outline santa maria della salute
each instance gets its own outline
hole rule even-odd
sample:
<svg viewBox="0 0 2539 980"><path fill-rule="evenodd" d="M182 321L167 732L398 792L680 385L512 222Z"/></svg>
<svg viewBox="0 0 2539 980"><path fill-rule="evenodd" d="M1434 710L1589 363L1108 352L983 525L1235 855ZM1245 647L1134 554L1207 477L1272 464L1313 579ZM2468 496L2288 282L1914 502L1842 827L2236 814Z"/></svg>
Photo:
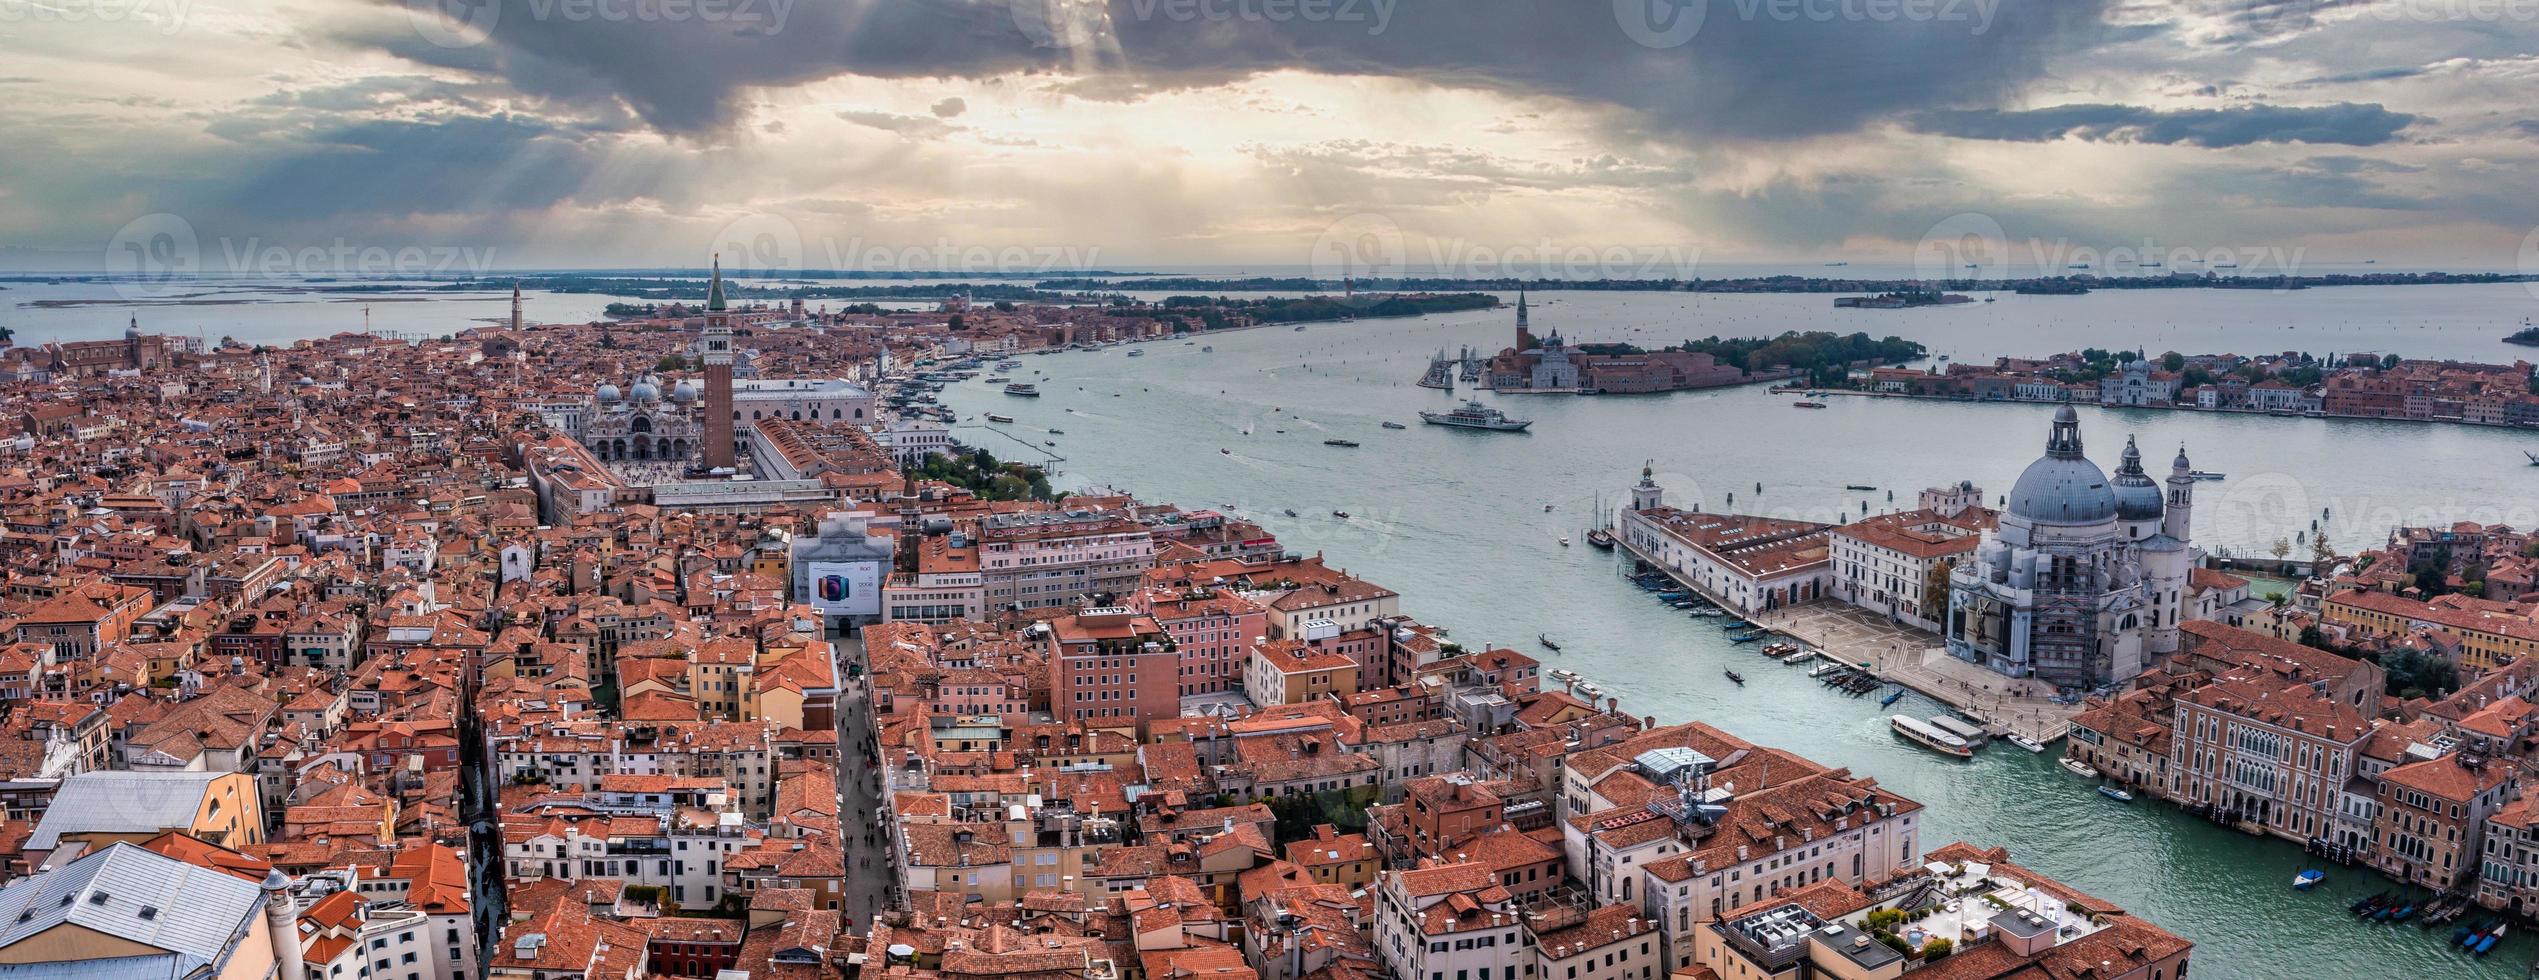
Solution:
<svg viewBox="0 0 2539 980"><path fill-rule="evenodd" d="M2142 672L2147 657L2176 652L2181 621L2189 616L2190 575L2200 556L2190 542L2194 477L2183 448L2174 460L2164 489L2144 471L2137 447L2128 439L2113 479L2084 455L2077 411L2065 405L2054 416L2045 454L2024 470L2008 497L2006 510L1969 559L1951 572L1946 641L1951 654L2009 676L2037 678L2063 687L2090 688L2130 679Z"/></svg>

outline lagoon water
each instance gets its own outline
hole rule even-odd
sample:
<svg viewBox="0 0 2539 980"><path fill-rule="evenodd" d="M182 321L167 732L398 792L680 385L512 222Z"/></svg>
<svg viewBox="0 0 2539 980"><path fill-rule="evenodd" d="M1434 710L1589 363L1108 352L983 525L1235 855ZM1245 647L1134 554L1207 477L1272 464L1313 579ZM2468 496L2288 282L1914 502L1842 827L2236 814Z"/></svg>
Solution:
<svg viewBox="0 0 2539 980"><path fill-rule="evenodd" d="M1578 672L1620 698L1626 711L1668 721L1697 719L1867 775L1929 807L1924 841L2007 845L2015 858L2198 940L2198 977L2463 977L2518 972L2533 953L2522 939L2478 962L2442 947L2450 929L2360 925L2343 913L2347 902L2389 886L2366 871L2333 868L2321 889L2295 894L2288 882L2306 864L2297 847L2224 829L2150 801L2119 805L2040 757L2000 744L1970 763L1949 761L1896 740L1873 699L1844 698L1648 598L1581 537L1600 500L1610 506L1647 461L1676 502L1830 520L1912 503L1919 487L1966 478L1998 497L2043 449L2048 408L1847 397L1810 412L1757 387L1651 396L1476 396L1536 424L1521 435L1420 426L1416 411L1451 407L1458 397L1412 385L1433 350L1507 345L1513 317L1503 310L1215 334L1198 340L1025 358L1015 378L1039 381L1044 398L1015 399L976 379L946 390L965 440L1016 459L1054 451L1064 486L1116 485L1149 499L1242 512L1299 549L1402 592L1404 610L1469 642L1512 646ZM1812 328L1897 333L1963 360L2096 346L2186 350L2379 350L2505 362L2522 350L2497 342L2537 303L2518 286L2321 289L2274 295L2210 292L2012 298L1968 308L1833 312L1828 297L1591 293L1537 295L1532 326L1580 341L1659 340ZM2539 525L2539 474L2520 453L2539 448L2539 433L2431 425L2087 408L2082 423L2090 455L2109 469L2130 433L2160 471L2182 442L2198 467L2229 476L2197 487L2196 541L2257 555L2328 510L2323 527L2343 550L2378 541L2392 523L2471 519ZM1940 706L1909 695L1895 709L1934 714ZM983 424L987 410L1017 416L1014 425ZM1540 651L1535 635L1555 637L1565 652ZM1720 677L1726 667L1748 678L1741 688Z"/></svg>

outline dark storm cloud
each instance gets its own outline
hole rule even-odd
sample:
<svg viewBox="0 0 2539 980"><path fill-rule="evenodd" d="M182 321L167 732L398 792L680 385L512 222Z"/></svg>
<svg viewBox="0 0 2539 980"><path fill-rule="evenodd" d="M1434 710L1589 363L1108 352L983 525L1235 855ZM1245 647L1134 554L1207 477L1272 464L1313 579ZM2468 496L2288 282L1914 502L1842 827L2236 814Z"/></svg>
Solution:
<svg viewBox="0 0 2539 980"><path fill-rule="evenodd" d="M842 74L884 77L974 77L1041 70L1095 78L1138 92L1201 85L1282 69L1397 77L1572 99L1633 110L1658 131L1730 139L1771 139L1850 131L1875 118L1923 104L1982 105L2034 78L2058 55L2091 48L2108 38L2100 0L1999 4L1994 0L1924 0L1887 6L1650 0L1347 0L1285 6L1250 0L729 0L721 15L670 22L637 16L572 15L569 0L373 0L410 12L443 6L480 11L491 30L454 41L440 18L405 39L380 33L351 38L431 65L497 73L522 90L557 98L620 100L658 130L702 134L730 125L746 89L794 85ZM1689 16L1700 25L1688 38L1662 29ZM1636 42L1625 21L1649 27Z"/></svg>
<svg viewBox="0 0 2539 980"><path fill-rule="evenodd" d="M2217 149L2259 143L2302 143L2371 146L2395 141L2400 131L2420 117L2371 104L2340 103L2313 107L2252 106L2217 109L2159 110L2145 107L2107 104L2075 104L2028 110L1963 109L1923 111L1907 117L1907 126L1915 131L1969 139L2034 142L2073 138L2087 141L2190 145Z"/></svg>

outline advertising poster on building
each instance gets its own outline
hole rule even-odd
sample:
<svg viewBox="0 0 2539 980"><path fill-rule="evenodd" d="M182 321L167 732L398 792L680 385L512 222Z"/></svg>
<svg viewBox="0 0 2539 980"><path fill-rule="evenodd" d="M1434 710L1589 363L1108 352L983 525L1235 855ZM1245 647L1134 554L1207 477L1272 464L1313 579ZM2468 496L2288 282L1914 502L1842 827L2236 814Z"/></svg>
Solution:
<svg viewBox="0 0 2539 980"><path fill-rule="evenodd" d="M875 562L815 562L808 563L806 575L810 594L805 599L828 616L878 616L881 610L880 565Z"/></svg>

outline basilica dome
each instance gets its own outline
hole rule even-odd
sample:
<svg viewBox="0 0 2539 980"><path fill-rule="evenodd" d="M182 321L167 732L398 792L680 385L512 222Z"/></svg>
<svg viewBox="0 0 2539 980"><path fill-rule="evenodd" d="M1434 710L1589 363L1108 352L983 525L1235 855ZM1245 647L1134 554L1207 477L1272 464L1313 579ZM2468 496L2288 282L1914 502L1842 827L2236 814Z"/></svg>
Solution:
<svg viewBox="0 0 2539 980"><path fill-rule="evenodd" d="M2083 456L2076 413L2070 406L2063 406L2055 416L2045 456L2032 463L2019 478L2009 494L2009 514L2037 524L2082 525L2106 522L2117 515L2118 499L2104 471Z"/></svg>
<svg viewBox="0 0 2539 980"><path fill-rule="evenodd" d="M614 403L620 401L622 396L620 390L615 384L604 382L597 387L595 395L596 400L602 403Z"/></svg>
<svg viewBox="0 0 2539 980"><path fill-rule="evenodd" d="M2129 438L2117 472L2111 481L2115 492L2118 518L2129 521L2158 519L2163 515L2164 499L2162 491L2143 469L2140 454L2133 440Z"/></svg>

